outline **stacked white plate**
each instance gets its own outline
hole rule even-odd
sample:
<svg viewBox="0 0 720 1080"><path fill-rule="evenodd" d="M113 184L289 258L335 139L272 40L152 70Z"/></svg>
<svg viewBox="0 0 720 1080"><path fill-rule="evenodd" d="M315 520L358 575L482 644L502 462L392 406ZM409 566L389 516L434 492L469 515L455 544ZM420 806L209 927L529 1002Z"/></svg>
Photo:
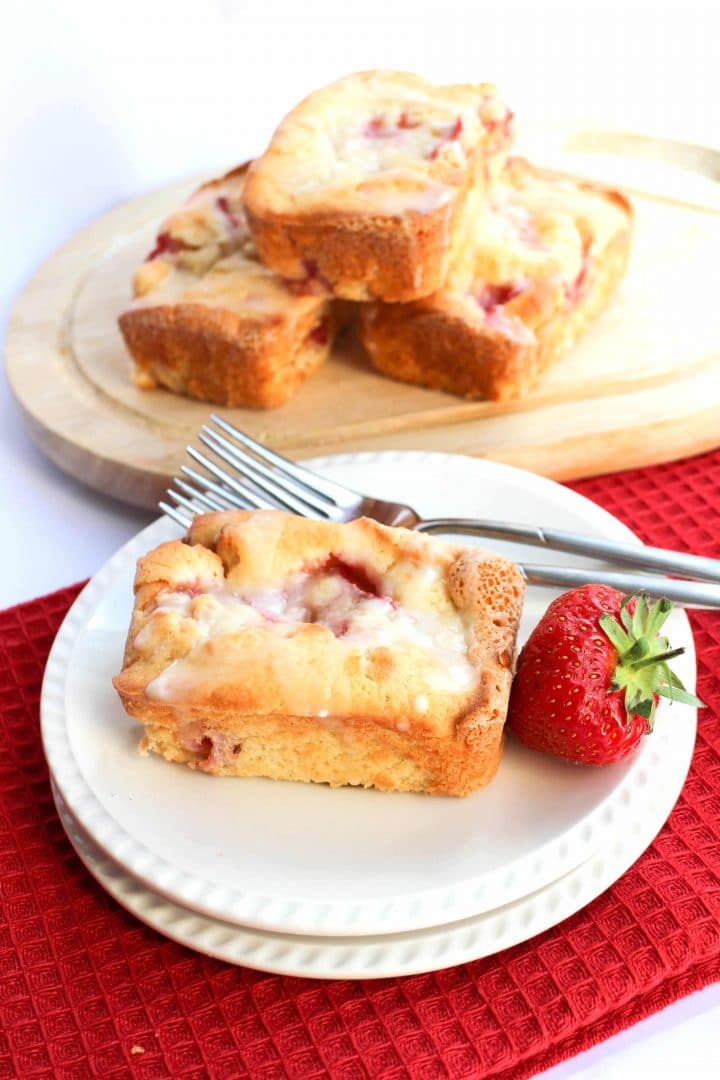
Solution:
<svg viewBox="0 0 720 1080"><path fill-rule="evenodd" d="M549 928L590 901L622 874L652 841L674 805L689 768L695 737L695 711L687 706L662 704L653 734L630 760L600 769L578 768L528 750L509 737L498 775L488 788L461 800L210 776L138 754L139 727L124 714L110 681L120 667L132 602L132 581L137 557L181 531L162 518L121 549L86 587L66 617L49 657L42 694L42 734L61 820L79 856L104 888L132 913L167 936L207 954L262 970L314 977L382 977L432 970L488 955ZM621 540L635 539L620 522L582 497L548 480L505 466L457 456L395 452L341 456L313 463L319 471L354 488L411 504L426 516L473 516L534 523ZM693 638L685 614L674 611L667 629L673 643L686 647L676 669L688 688L695 686ZM521 632L522 642L554 594L549 589L529 588ZM520 559L578 565L570 555L486 543Z"/></svg>

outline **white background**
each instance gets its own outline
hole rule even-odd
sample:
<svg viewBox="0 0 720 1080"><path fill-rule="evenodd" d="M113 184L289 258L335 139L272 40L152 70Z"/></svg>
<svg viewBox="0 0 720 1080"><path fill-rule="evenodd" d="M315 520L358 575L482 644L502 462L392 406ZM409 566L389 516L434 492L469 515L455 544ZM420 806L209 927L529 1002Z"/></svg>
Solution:
<svg viewBox="0 0 720 1080"><path fill-rule="evenodd" d="M114 3L36 0L1 0L0 5L0 326L4 324L15 296L44 258L78 229L119 202L176 179L223 170L260 151L280 116L306 91L349 71L381 66L416 70L439 81L495 81L523 124L560 118L720 145L720 17L716 0L624 0L499 0L462 3L457 0L366 0L356 3L321 0L206 0L125 0ZM0 382L0 491L4 511L0 539L0 607L23 600L92 574L111 552L152 517L90 492L46 462L31 443L3 378ZM685 1000L546 1074L554 1078L629 1080L645 1069L661 1077L711 1078L720 1074L720 1055L714 1030L720 1022L720 988L715 987Z"/></svg>

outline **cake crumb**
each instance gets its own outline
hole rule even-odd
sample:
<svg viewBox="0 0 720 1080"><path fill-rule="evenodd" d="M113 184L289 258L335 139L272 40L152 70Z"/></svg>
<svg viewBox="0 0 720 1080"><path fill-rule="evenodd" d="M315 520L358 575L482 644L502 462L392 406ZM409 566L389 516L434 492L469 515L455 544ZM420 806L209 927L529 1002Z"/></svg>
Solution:
<svg viewBox="0 0 720 1080"><path fill-rule="evenodd" d="M145 1051L144 1047L138 1044L134 1044L130 1050L131 1055L143 1054Z"/></svg>

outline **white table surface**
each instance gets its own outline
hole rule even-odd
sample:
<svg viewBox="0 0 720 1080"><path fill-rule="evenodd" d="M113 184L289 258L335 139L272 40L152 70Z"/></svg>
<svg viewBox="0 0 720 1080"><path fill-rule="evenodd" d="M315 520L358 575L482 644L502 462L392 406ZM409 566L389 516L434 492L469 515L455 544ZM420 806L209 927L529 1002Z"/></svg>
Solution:
<svg viewBox="0 0 720 1080"><path fill-rule="evenodd" d="M381 66L418 70L439 81L495 80L523 122L563 118L718 145L718 46L720 22L716 1L546 0L541 4L499 0L494 3L369 0L354 6L323 0L190 3L185 0L124 0L124 4L6 0L0 11L0 216L3 240L0 250L0 328L4 325L14 298L42 260L78 229L119 202L178 178L222 170L257 152L284 111L311 88L349 71ZM121 544L154 516L96 494L60 472L34 447L3 377L0 381L0 487L4 510L0 532L0 607L11 605L89 576ZM690 997L545 1074L553 1079L632 1080L645 1071L660 1077L710 1078L720 1075L720 988L720 984Z"/></svg>

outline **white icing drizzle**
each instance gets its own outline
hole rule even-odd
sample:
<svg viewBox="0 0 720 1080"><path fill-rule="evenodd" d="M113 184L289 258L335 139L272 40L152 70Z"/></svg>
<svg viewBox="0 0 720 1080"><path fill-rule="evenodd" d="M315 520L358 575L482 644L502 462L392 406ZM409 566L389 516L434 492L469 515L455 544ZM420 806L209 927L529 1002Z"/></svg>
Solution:
<svg viewBox="0 0 720 1080"><path fill-rule="evenodd" d="M297 574L280 587L255 587L236 592L226 585L216 591L194 595L184 591L160 593L155 611L134 641L138 648L150 643L155 615L174 613L177 617L193 620L194 644L187 657L174 661L147 686L148 697L159 701L182 702L189 688L205 678L203 665L196 662L203 647L228 635L238 635L251 629L268 637L267 652L272 654L272 638L293 636L303 624L314 623L330 629L341 649L361 653L361 665L366 666L368 653L379 648L409 648L427 655L421 671L422 687L430 692L463 692L472 690L477 683L477 673L468 659L468 633L461 615L453 608L443 611L398 605L391 597L371 595L333 570ZM309 707L298 711L321 717L330 714L333 702L327 700L327 708ZM429 707L428 695L420 693L415 698L417 713L426 713ZM431 585L438 572L422 571L426 588ZM208 690L214 677L215 661L207 665Z"/></svg>
<svg viewBox="0 0 720 1080"><path fill-rule="evenodd" d="M382 111L355 127L349 125L338 128L333 141L335 156L335 173L339 178L344 171L360 172L367 176L402 168L410 162L430 161L441 152L450 154L454 163L461 167L465 166L465 153L459 138L461 126L457 121L444 122L416 119L397 108Z"/></svg>
<svg viewBox="0 0 720 1080"><path fill-rule="evenodd" d="M480 95L470 95L461 101L438 102L412 91L402 94L395 87L388 93L362 94L354 99L354 108L328 111L321 130L316 131L315 153L293 161L287 180L287 192L296 200L326 199L334 193L350 194L358 204L370 198L373 206L390 215L399 215L406 211L430 213L450 202L454 196L453 186L430 174L430 168L436 159L441 160L445 170L462 172L468 165L464 143L470 130L471 143L477 136Z"/></svg>

